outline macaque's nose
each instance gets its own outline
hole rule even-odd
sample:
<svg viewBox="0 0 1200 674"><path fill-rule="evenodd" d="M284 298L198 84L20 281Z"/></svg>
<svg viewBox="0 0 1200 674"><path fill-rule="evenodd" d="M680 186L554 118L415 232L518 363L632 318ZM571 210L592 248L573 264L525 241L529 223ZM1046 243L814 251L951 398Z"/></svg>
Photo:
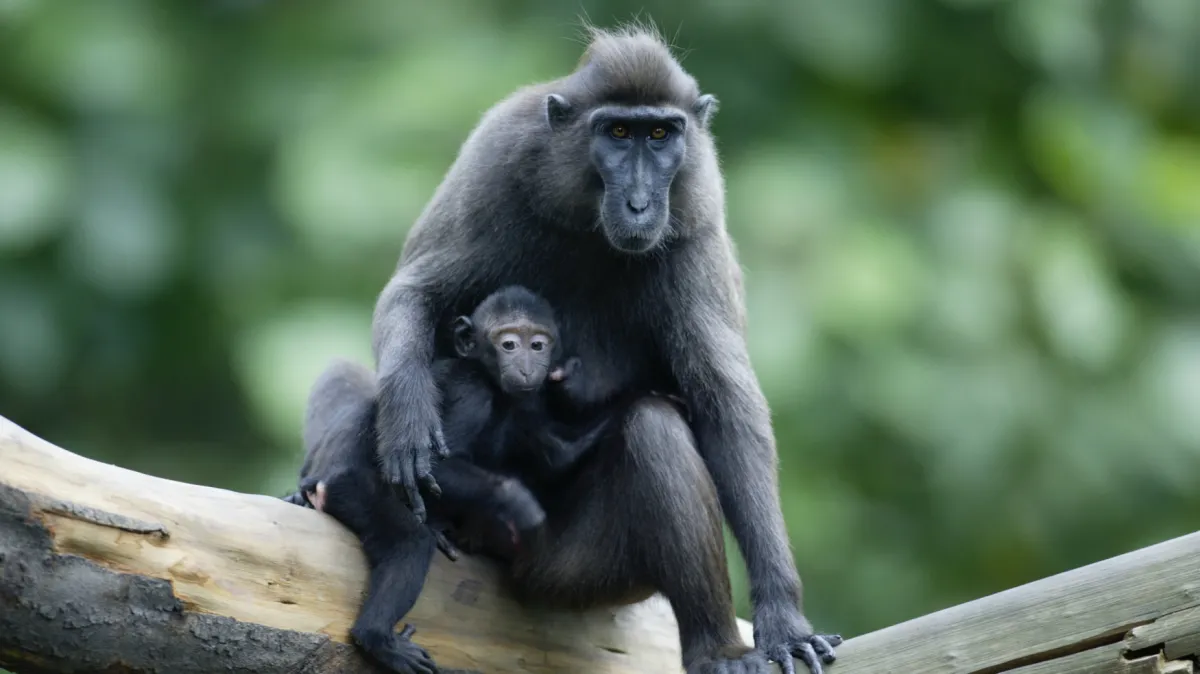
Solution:
<svg viewBox="0 0 1200 674"><path fill-rule="evenodd" d="M517 366L519 376L521 383L525 386L529 386L533 384L533 374L535 370L534 364L530 356L526 353L526 357L521 359Z"/></svg>
<svg viewBox="0 0 1200 674"><path fill-rule="evenodd" d="M634 213L640 213L646 210L649 205L649 199L648 195L635 194L627 200L627 207Z"/></svg>

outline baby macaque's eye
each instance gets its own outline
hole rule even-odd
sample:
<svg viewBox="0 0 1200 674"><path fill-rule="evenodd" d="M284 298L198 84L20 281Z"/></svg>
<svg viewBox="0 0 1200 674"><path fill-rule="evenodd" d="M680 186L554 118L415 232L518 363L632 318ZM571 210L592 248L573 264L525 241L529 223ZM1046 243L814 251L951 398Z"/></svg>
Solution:
<svg viewBox="0 0 1200 674"><path fill-rule="evenodd" d="M542 351L545 345L544 342L538 341L534 341L530 347L535 351Z"/></svg>
<svg viewBox="0 0 1200 674"><path fill-rule="evenodd" d="M504 350L510 352L516 350L516 341L509 339L503 341L501 345Z"/></svg>

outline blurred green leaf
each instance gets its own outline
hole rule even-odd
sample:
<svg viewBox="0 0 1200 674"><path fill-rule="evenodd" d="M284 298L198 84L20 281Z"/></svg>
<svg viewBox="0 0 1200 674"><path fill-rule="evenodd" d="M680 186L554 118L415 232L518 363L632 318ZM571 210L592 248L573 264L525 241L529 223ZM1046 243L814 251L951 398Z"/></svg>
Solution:
<svg viewBox="0 0 1200 674"><path fill-rule="evenodd" d="M0 254L14 250L19 251L43 242L55 234L66 212L73 187L68 149L55 135L53 130L10 107L0 107Z"/></svg>
<svg viewBox="0 0 1200 674"><path fill-rule="evenodd" d="M902 65L903 52L899 49L905 4L886 0L844 0L834 3L817 0L793 0L776 4L769 20L771 28L783 39L783 46L794 52L814 68L830 76L855 84L879 85L885 83Z"/></svg>
<svg viewBox="0 0 1200 674"><path fill-rule="evenodd" d="M1145 128L1141 122L1118 104L1096 96L1080 96L1045 88L1029 98L1025 111L1026 137L1032 160L1047 180L1065 195L1082 203L1098 207L1129 206L1138 181L1137 174L1145 150Z"/></svg>
<svg viewBox="0 0 1200 674"><path fill-rule="evenodd" d="M137 168L107 165L88 175L81 194L81 212L78 220L68 232L63 248L64 261L70 270L97 288L118 297L144 297L158 292L177 270L178 258L182 255L179 225L161 193L147 176L139 175Z"/></svg>
<svg viewBox="0 0 1200 674"><path fill-rule="evenodd" d="M1190 469L1194 471L1200 462L1200 416L1196 412L1200 403L1200 347L1200 325L1192 318L1169 326L1156 336L1145 371L1146 383L1157 422L1190 450L1192 462Z"/></svg>
<svg viewBox="0 0 1200 674"><path fill-rule="evenodd" d="M68 345L66 341L59 309L44 288L33 283L27 278L13 278L0 274L0 325L5 326L0 332L0 379L6 387L23 395L41 398L55 391L61 383L66 370Z"/></svg>
<svg viewBox="0 0 1200 674"><path fill-rule="evenodd" d="M828 244L822 257L813 261L812 274L806 282L817 296L814 309L817 322L824 328L841 333L848 337L877 337L886 332L900 329L915 317L928 280L921 254L907 237L898 232L894 223L865 221L861 223L844 222L846 230Z"/></svg>
<svg viewBox="0 0 1200 674"><path fill-rule="evenodd" d="M1193 230L1200 229L1200 142L1192 138L1166 137L1157 140L1149 149L1142 174L1143 183L1139 192L1144 200L1143 209L1153 217L1152 222L1187 227Z"/></svg>
<svg viewBox="0 0 1200 674"><path fill-rule="evenodd" d="M803 296L795 292L792 270L782 269L766 269L753 274L747 294L747 309L750 327L748 337L754 365L766 394L774 401L784 405L796 401L812 391L816 384L814 378L817 374L815 360L821 355L816 351L819 347L811 321L810 311Z"/></svg>
<svg viewBox="0 0 1200 674"><path fill-rule="evenodd" d="M303 414L309 389L329 363L336 357L373 367L370 336L371 307L367 306L317 301L287 307L274 316L248 327L238 337L235 362L239 378L267 432L283 445L298 447Z"/></svg>
<svg viewBox="0 0 1200 674"><path fill-rule="evenodd" d="M1010 38L1018 52L1056 76L1066 78L1090 78L1100 66L1103 47L1097 13L1101 6L1100 0L1076 0L1068 2L1045 2L1041 0L1016 0L1007 4Z"/></svg>
<svg viewBox="0 0 1200 674"><path fill-rule="evenodd" d="M1129 326L1129 318L1122 299L1106 273L1106 263L1074 218L1049 215L1032 224L1033 232L1028 253L1034 305L1049 341L1063 360L1094 371L1101 371L1110 367L1122 348Z"/></svg>
<svg viewBox="0 0 1200 674"><path fill-rule="evenodd" d="M82 111L101 113L159 113L179 103L186 85L183 57L178 50L184 45L165 20L166 10L147 0L122 0L117 2L39 2L28 17L15 43L17 63L26 81Z"/></svg>

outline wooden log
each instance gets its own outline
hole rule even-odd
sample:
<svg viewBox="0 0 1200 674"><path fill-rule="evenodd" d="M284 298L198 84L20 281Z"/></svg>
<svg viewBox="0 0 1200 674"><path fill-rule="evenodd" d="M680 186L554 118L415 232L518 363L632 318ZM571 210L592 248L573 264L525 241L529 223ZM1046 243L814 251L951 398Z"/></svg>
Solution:
<svg viewBox="0 0 1200 674"><path fill-rule="evenodd" d="M309 674L376 672L348 643L347 630L360 604L366 566L354 537L326 516L271 498L167 481L79 457L35 437L0 417L0 665L25 673L105 671L234 672ZM841 646L830 674L1186 674L1200 672L1200 536L1198 532L851 639ZM421 598L406 620L418 627L417 637L450 672L513 673L624 673L680 671L676 626L666 602L658 598L630 607L581 613L535 611L516 604L500 587L498 570L480 560L465 558L454 564L438 557Z"/></svg>
<svg viewBox="0 0 1200 674"><path fill-rule="evenodd" d="M349 643L348 630L359 607L366 580L366 563L353 536L328 516L273 498L169 481L87 459L50 444L0 416L0 666L23 672L105 671L186 673L227 671L292 674L377 672ZM418 629L415 638L449 671L524 674L678 672L680 653L676 624L667 602L657 597L634 606L578 613L528 610L501 589L499 571L486 561L464 557L453 563L438 555L419 601L406 619Z"/></svg>
<svg viewBox="0 0 1200 674"><path fill-rule="evenodd" d="M906 674L914 671L929 674L1017 672L1021 674L1059 674L1073 672L1093 674L1182 673L1200 669L1193 663L1200 655L1200 533L1195 533L1076 569L851 639L839 649L839 662L831 668L832 674Z"/></svg>

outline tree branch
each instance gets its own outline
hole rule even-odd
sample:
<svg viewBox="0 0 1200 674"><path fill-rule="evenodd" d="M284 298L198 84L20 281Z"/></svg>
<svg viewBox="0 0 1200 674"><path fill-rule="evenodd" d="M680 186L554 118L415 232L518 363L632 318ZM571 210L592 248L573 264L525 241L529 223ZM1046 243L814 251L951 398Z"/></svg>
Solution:
<svg viewBox="0 0 1200 674"><path fill-rule="evenodd" d="M832 674L879 674L920 672L926 674L1189 674L1199 670L1195 664L1200 655L1200 533L1194 533L1104 561L1069 571L852 639L839 649L840 660L832 669Z"/></svg>

